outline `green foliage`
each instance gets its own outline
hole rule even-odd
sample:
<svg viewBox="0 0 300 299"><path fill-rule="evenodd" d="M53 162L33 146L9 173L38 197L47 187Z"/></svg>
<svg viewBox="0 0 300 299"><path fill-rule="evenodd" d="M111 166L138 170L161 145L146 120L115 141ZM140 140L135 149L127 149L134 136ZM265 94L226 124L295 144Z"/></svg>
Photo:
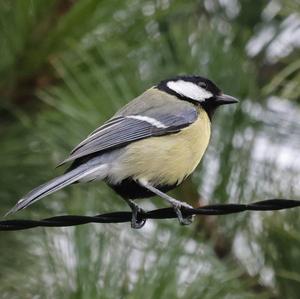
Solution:
<svg viewBox="0 0 300 299"><path fill-rule="evenodd" d="M277 92L281 97L299 101L300 97L300 89L299 85L300 79L300 59L294 61L286 66L281 72L276 75L270 83L266 86L264 90L267 95Z"/></svg>
<svg viewBox="0 0 300 299"><path fill-rule="evenodd" d="M247 55L245 48L253 35L252 28L268 26L270 22L261 18L261 10L267 9L260 1L233 1L227 5L220 1L99 1L94 0L60 1L21 0L0 2L0 33L4 41L0 46L1 59L0 63L1 125L0 132L4 141L0 148L1 166L0 184L1 208L3 213L30 189L63 171L53 169L67 154L74 145L128 101L161 79L183 73L198 73L213 79L225 92L241 98L241 105L218 112L214 121L212 140L207 154L191 181L173 194L196 205L208 200L212 202L246 202L274 197L299 198L299 164L297 160L299 149L299 108L296 103L284 100L299 100L299 64L293 53L277 62L266 62L266 47L254 58ZM283 213L259 214L198 218L191 227L179 227L175 220L148 223L141 231L131 231L128 225L90 225L73 228L55 229L38 229L15 233L2 233L0 241L0 286L1 298L114 298L283 298L296 298L299 291L299 223L296 211ZM49 197L14 217L38 218L59 214L95 214L101 211L126 210L126 204L102 183L93 183L85 186L77 184ZM283 19L293 13L284 7L273 17L272 21L278 29ZM147 208L164 205L160 199L140 201ZM280 63L277 73L267 71ZM22 102L31 99L25 110Z"/></svg>

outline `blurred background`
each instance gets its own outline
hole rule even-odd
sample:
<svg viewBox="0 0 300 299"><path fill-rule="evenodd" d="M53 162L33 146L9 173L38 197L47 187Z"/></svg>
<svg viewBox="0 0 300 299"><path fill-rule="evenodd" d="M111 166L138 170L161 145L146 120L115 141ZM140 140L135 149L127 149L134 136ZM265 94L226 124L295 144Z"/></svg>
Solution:
<svg viewBox="0 0 300 299"><path fill-rule="evenodd" d="M0 0L0 139L0 215L4 214L22 195L41 183L63 172L55 167L82 138L113 114L120 107L149 87L166 78L179 74L199 74L210 78L227 93L241 99L240 104L222 109L216 113L211 143L203 161L193 177L171 194L196 206L211 203L244 203L278 197L300 200L300 55L300 29L299 0L252 1L248 0L151 0L147 1L131 0ZM224 298L279 298L298 299L300 291L300 210L295 209L281 212L255 212L216 217L210 216L196 218L193 226L181 227L176 220L148 221L142 230L131 230L129 224L91 224L79 227L38 229L16 232L0 232L0 293L2 299L23 298L199 298L203 299ZM100 213L127 209L127 205L103 183L92 183L87 185L76 185L50 196L11 218L35 219L65 214L93 215ZM139 201L147 209L166 206L160 198Z"/></svg>

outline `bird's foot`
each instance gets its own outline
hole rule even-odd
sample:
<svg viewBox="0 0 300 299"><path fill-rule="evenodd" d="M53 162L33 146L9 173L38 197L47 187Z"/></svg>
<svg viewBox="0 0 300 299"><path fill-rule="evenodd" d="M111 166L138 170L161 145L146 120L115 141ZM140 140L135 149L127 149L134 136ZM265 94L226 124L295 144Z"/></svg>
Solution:
<svg viewBox="0 0 300 299"><path fill-rule="evenodd" d="M128 203L132 211L131 227L134 229L139 229L143 227L146 222L146 219L138 220L138 213L144 213L146 212L135 203L131 200L129 200Z"/></svg>
<svg viewBox="0 0 300 299"><path fill-rule="evenodd" d="M149 184L146 180L139 180L139 184L141 185L155 194L168 201L173 207L177 215L179 221L181 225L186 225L191 224L193 220L193 216L191 216L183 217L182 213L181 208L192 208L193 210L193 207L184 202L179 201L175 199L164 193L158 189Z"/></svg>
<svg viewBox="0 0 300 299"><path fill-rule="evenodd" d="M194 217L193 215L185 217L182 214L181 208L183 207L188 208L194 208L186 203L177 202L173 204L172 204L175 211L177 215L178 220L181 225L190 225L193 221Z"/></svg>

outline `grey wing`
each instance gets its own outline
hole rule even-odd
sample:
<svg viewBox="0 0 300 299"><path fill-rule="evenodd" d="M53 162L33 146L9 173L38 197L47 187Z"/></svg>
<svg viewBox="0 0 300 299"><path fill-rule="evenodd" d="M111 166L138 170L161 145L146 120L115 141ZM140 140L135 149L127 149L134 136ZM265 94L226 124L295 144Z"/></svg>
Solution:
<svg viewBox="0 0 300 299"><path fill-rule="evenodd" d="M63 161L60 165L65 163L97 152L98 153L122 147L132 142L150 137L170 134L178 132L182 129L192 124L197 118L197 111L195 107L191 106L185 106L175 113L162 112L156 111L154 119L151 113L146 113L143 115L136 115L116 116L94 131L84 140L72 150L69 157Z"/></svg>

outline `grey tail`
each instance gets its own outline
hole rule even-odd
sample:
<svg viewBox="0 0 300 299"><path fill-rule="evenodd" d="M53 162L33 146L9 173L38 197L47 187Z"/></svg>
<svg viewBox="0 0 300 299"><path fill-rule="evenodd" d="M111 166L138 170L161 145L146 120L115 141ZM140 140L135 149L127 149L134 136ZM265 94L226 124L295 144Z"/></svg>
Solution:
<svg viewBox="0 0 300 299"><path fill-rule="evenodd" d="M18 211L26 208L35 202L45 197L50 194L55 192L77 181L96 172L99 180L100 178L99 173L103 173L103 179L106 174L105 172L106 166L105 164L99 165L88 166L87 163L76 168L39 186L31 191L18 201L16 205L4 215L4 217L17 212Z"/></svg>

